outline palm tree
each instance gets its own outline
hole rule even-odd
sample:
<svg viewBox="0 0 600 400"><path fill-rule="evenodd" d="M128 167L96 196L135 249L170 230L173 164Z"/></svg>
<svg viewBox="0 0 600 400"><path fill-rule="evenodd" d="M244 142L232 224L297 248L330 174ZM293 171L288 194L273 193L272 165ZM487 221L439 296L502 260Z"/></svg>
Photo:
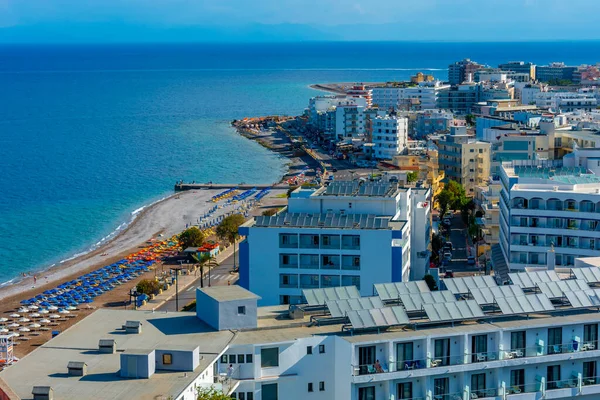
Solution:
<svg viewBox="0 0 600 400"><path fill-rule="evenodd" d="M201 288L205 287L204 286L203 278L204 272L204 266L208 267L209 275L209 287L210 285L210 270L218 266L219 265L215 257L208 254L202 254L199 258L196 254L192 254L193 258L200 264L200 270Z"/></svg>

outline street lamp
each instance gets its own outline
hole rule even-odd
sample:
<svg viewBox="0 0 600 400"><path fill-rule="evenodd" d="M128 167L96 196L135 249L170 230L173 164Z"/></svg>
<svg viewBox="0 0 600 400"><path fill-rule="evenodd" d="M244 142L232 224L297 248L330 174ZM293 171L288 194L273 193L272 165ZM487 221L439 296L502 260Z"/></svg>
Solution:
<svg viewBox="0 0 600 400"><path fill-rule="evenodd" d="M184 268L181 265L182 260L181 262L180 260L180 266L178 267L172 267L170 268L171 274L174 270L175 272L175 276L176 294L175 293L176 300L176 311L179 311L178 302L178 279L180 271Z"/></svg>

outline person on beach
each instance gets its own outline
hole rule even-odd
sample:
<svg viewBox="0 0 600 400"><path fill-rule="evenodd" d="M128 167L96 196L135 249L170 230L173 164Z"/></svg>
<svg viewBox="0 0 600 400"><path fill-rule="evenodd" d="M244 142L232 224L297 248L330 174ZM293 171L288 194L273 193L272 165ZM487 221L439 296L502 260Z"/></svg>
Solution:
<svg viewBox="0 0 600 400"><path fill-rule="evenodd" d="M37 277L35 274L33 277L34 285L37 283Z"/></svg>

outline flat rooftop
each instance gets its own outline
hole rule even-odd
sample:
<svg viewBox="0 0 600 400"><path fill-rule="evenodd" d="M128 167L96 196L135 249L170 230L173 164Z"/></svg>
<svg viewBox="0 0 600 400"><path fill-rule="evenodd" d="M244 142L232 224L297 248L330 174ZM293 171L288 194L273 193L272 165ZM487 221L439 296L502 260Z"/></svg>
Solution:
<svg viewBox="0 0 600 400"><path fill-rule="evenodd" d="M386 182L363 182L356 180L352 181L337 181L331 182L328 186L318 189L312 196L326 196L349 197L382 197L391 198L396 196L399 191L398 183Z"/></svg>
<svg viewBox="0 0 600 400"><path fill-rule="evenodd" d="M100 309L49 341L13 365L0 372L0 377L23 399L30 399L33 386L52 386L56 399L155 399L157 395L179 394L221 354L235 335L229 331L216 331L196 318L195 313L154 313L145 311ZM194 371L186 374L182 372L158 371L148 379L128 379L120 377L120 354L124 352L129 353L145 349L177 350L183 347L191 348L200 346L200 364ZM88 367L88 375L81 377L67 376L67 364L71 361L84 361ZM117 352L113 354L101 354L97 352L99 339L112 339L116 341ZM127 334L120 328L128 319L142 322L142 334Z"/></svg>
<svg viewBox="0 0 600 400"><path fill-rule="evenodd" d="M522 166L502 165L509 177L527 178L543 180L544 181L575 185L586 184L600 184L600 177L592 173L588 173L587 168L583 167L543 167L534 165L532 166Z"/></svg>
<svg viewBox="0 0 600 400"><path fill-rule="evenodd" d="M248 226L261 227L274 227L278 228L282 227L299 228L322 228L345 229L392 229L401 230L407 221L394 220L392 216L380 216L369 214L362 214L318 213L314 214L308 213L281 213L273 216L259 216L255 217L253 225Z"/></svg>
<svg viewBox="0 0 600 400"><path fill-rule="evenodd" d="M202 288L198 289L215 300L220 302L224 302L236 300L261 299L260 297L253 293L245 289L238 285L233 285L229 286L214 286Z"/></svg>

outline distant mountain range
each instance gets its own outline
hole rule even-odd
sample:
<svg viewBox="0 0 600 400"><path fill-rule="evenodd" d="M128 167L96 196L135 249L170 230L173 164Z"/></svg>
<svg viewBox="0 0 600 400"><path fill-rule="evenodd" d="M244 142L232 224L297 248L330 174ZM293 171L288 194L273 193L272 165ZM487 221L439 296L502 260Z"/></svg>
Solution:
<svg viewBox="0 0 600 400"><path fill-rule="evenodd" d="M306 41L544 41L567 40L594 40L599 38L598 31L594 26L582 25L566 29L557 30L550 24L542 29L536 29L529 32L527 26L513 27L503 32L500 38L496 31L488 29L476 21L469 24L442 26L438 23L434 24L426 20L387 24L348 24L335 26L295 24L254 24L223 26L181 26L175 27L139 25L118 22L41 24L0 28L0 43L76 43L95 42L99 43L130 42L283 42Z"/></svg>

